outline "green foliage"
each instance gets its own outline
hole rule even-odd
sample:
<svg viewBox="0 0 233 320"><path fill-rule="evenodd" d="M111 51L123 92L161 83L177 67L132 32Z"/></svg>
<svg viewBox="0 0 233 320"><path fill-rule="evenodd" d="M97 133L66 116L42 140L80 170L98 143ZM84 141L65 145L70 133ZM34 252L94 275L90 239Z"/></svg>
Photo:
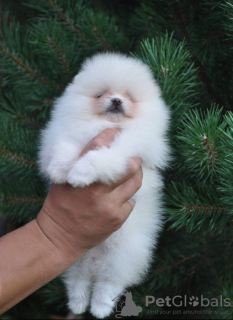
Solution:
<svg viewBox="0 0 233 320"><path fill-rule="evenodd" d="M232 178L233 174L233 123L233 115L230 111L225 117L226 122L228 126L227 125L227 130L222 132L221 141L221 146L225 156L219 168L219 190L222 194L222 201L225 205L229 205L232 209L233 203L232 195L233 187L233 182Z"/></svg>
<svg viewBox="0 0 233 320"><path fill-rule="evenodd" d="M172 121L173 131L175 131L178 126L183 114L187 112L189 108L194 107L193 98L196 94L197 79L196 70L193 63L190 63L191 54L184 48L185 42L178 43L173 37L166 34L165 37L158 37L151 40L148 39L143 41L139 50L140 53L133 55L145 62L151 69L162 90L164 99L171 109L173 122Z"/></svg>
<svg viewBox="0 0 233 320"><path fill-rule="evenodd" d="M180 175L186 171L190 172L189 179L198 179L198 183L205 184L209 182L213 184L213 180L218 178L218 169L226 155L221 145L221 139L222 133L226 127L226 122L222 120L222 109L219 109L217 105L209 109L205 112L196 110L188 112L182 120L182 125L177 134L178 146L177 146L179 157L179 161L177 165Z"/></svg>
<svg viewBox="0 0 233 320"><path fill-rule="evenodd" d="M167 211L169 221L174 221L171 228L179 229L185 226L188 232L193 232L200 231L201 228L206 232L213 231L217 233L221 233L228 223L232 222L233 216L232 208L228 206L223 206L218 193L214 186L203 185L202 188L200 185L196 186L192 186L187 184L184 179L182 183L173 183L168 186L167 191L169 195L166 202L170 205Z"/></svg>
<svg viewBox="0 0 233 320"><path fill-rule="evenodd" d="M35 218L41 207L48 191L48 185L40 176L37 163L38 141L40 132L49 118L54 99L60 95L78 71L84 59L98 52L115 51L133 55L146 63L151 69L161 89L162 96L171 109L172 115L169 135L173 156L170 166L163 174L166 186L164 199L167 219L155 260L145 283L133 289L133 297L137 305L145 306L145 295L152 295L156 298L179 295L203 295L210 298L222 296L233 299L232 270L233 174L233 116L232 112L233 62L232 58L233 40L233 1L208 0L171 0L148 0L144 1L102 0L77 1L73 0L35 0L19 1L9 0L6 4L1 16L0 47L1 87L0 120L0 214L21 224ZM51 309L63 314L67 313L64 287L60 280L56 279L7 313L4 318L39 318L48 318ZM227 312L220 314L185 315L159 314L155 318L210 318L232 319L232 308L215 308L207 307L208 311L222 310ZM154 314L148 314L148 308L144 307L140 318L154 318ZM169 308L159 308L154 305L153 309L159 312L169 311ZM191 309L189 305L182 312Z"/></svg>

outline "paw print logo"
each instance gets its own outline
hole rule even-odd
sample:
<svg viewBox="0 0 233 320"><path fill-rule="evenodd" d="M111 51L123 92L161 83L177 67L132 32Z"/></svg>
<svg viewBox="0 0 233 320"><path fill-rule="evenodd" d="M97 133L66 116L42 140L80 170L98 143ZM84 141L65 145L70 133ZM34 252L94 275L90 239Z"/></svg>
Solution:
<svg viewBox="0 0 233 320"><path fill-rule="evenodd" d="M199 304L198 297L195 297L193 296L189 298L189 304L194 306L195 307Z"/></svg>

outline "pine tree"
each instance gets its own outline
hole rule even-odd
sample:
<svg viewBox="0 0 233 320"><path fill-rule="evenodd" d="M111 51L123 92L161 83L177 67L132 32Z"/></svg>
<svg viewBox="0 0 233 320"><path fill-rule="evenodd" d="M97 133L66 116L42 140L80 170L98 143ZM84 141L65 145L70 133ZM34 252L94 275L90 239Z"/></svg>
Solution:
<svg viewBox="0 0 233 320"><path fill-rule="evenodd" d="M173 154L170 168L163 173L166 186L164 198L167 221L146 282L136 288L131 288L135 304L144 307L138 318L169 318L232 319L232 307L217 306L195 307L190 305L178 307L159 306L155 304L145 307L145 297L149 295L156 299L176 296L201 297L212 299L229 298L233 303L233 287L231 281L233 273L232 262L233 234L232 230L233 208L233 118L232 110L233 100L233 61L232 57L233 43L233 0L224 1L214 0L147 0L143 1L69 0L28 0L19 5L21 16L13 5L14 1L8 2L9 10L2 10L0 51L1 83L0 125L0 214L20 226L35 218L43 204L48 188L38 172L37 157L39 133L48 120L54 99L59 96L78 71L83 60L97 52L116 51L137 57L148 64L162 90L162 95L172 112L172 120L169 133ZM64 287L60 280L56 279L5 314L17 318L45 318L57 311L66 315L66 297ZM90 318L90 314L86 313L83 318ZM158 314L149 314L149 309Z"/></svg>

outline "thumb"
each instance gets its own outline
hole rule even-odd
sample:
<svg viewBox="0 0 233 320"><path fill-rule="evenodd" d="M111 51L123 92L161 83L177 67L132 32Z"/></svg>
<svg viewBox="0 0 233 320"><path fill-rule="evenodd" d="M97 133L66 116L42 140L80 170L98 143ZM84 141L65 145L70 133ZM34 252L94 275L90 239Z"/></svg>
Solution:
<svg viewBox="0 0 233 320"><path fill-rule="evenodd" d="M83 150L80 155L80 157L87 153L88 151L100 148L106 146L106 147L109 146L110 143L113 142L118 133L120 133L120 129L118 128L109 128L107 129L106 129L100 133L89 142Z"/></svg>

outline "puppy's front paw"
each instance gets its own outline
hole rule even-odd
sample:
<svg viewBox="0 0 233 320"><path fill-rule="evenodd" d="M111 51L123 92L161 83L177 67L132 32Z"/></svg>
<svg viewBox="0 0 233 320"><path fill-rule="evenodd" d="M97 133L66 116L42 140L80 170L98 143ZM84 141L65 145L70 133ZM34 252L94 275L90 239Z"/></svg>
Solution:
<svg viewBox="0 0 233 320"><path fill-rule="evenodd" d="M41 166L42 172L47 175L46 176L50 178L50 180L54 183L59 183L59 184L68 182L67 181L67 175L70 168L72 168L72 165L77 157L78 152L78 148L72 144L68 141L59 141L54 147L48 150L46 151L48 152L50 156L50 160L45 161L41 161ZM48 159L48 154L47 157Z"/></svg>
<svg viewBox="0 0 233 320"><path fill-rule="evenodd" d="M105 184L109 184L119 179L121 175L125 173L127 169L127 159L122 155L112 151L111 149L105 148L101 148L101 150L94 150L89 152L74 164L73 168L69 171L68 176L68 181L72 186L77 187L83 187L91 184L95 182L101 182Z"/></svg>
<svg viewBox="0 0 233 320"><path fill-rule="evenodd" d="M46 174L50 179L53 183L61 184L67 182L67 170L61 166L57 165L56 163L52 162L50 164L46 170Z"/></svg>
<svg viewBox="0 0 233 320"><path fill-rule="evenodd" d="M89 185L95 182L97 178L96 173L97 175L96 169L94 164L91 160L86 157L83 157L75 163L73 167L69 172L67 177L68 183L69 183L74 187L84 187Z"/></svg>

